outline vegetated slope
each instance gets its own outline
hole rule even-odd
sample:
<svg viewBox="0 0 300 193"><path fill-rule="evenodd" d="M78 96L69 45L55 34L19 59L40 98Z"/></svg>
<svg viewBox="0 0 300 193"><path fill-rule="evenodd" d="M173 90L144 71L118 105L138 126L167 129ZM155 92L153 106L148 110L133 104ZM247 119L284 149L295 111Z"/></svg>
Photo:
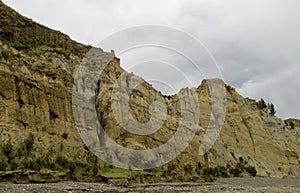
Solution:
<svg viewBox="0 0 300 193"><path fill-rule="evenodd" d="M0 36L1 41L13 47L18 50L22 50L29 51L27 50L39 49L44 46L52 48L59 52L63 53L65 55L70 55L71 53L76 55L83 56L91 47L77 43L69 38L68 36L58 31L53 30L34 22L30 19L24 17L7 6L1 1L1 5L0 24L1 27Z"/></svg>
<svg viewBox="0 0 300 193"><path fill-rule="evenodd" d="M1 143L0 170L32 169L37 170L44 168L59 170L97 174L99 167L104 167L104 163L99 160L86 148L79 135L74 123L72 112L72 91L74 71L80 64L84 56L90 47L72 41L68 36L38 24L20 15L0 2L0 57L0 139ZM254 175L271 176L280 177L299 176L300 170L300 130L298 121L292 120L284 121L272 115L256 101L243 98L232 88L222 84L226 88L227 114L220 136L211 150L203 156L199 156L199 148L211 116L211 99L206 79L198 88L181 90L188 93L192 91L197 94L201 107L198 130L190 146L176 159L164 166L143 172L144 181L201 181L202 177L225 176ZM122 129L114 116L111 105L111 91L116 80L124 73L125 78L134 82L141 78L126 72L121 68L119 59L115 58L108 64L100 78L96 101L99 118L106 132L118 143L126 147L137 149L144 149L157 147L169 140L176 131L178 126L181 113L178 95L170 96L164 96L149 84L145 82L135 89L130 98L130 112L137 121L144 123L150 120L149 107L154 100L159 100L168 105L167 118L161 129L148 136L141 136L132 134ZM129 93L121 92L120 97L113 99L122 103L122 98ZM105 55L112 55L99 49L98 51ZM128 85L124 84L125 91Z"/></svg>

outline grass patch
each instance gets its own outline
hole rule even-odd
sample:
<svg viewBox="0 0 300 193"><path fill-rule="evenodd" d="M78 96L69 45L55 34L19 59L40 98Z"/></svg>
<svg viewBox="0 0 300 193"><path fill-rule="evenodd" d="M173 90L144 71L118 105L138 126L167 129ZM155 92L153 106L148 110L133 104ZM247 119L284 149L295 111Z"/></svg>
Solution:
<svg viewBox="0 0 300 193"><path fill-rule="evenodd" d="M105 167L104 168L100 168L99 171L100 174L109 178L127 178L131 177L131 171L119 168L115 168Z"/></svg>

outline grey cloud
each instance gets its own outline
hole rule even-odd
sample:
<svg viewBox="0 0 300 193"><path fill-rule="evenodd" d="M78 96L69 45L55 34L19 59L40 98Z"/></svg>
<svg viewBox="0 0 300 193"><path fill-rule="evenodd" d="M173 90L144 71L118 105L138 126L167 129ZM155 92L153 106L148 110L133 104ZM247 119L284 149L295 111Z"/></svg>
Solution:
<svg viewBox="0 0 300 193"><path fill-rule="evenodd" d="M296 75L300 74L299 64L300 58L300 14L298 10L300 6L300 1L296 0L251 0L246 1L234 0L191 0L187 1L173 0L154 0L150 1L130 0L126 1L120 0L92 0L88 1L80 0L68 0L64 1L52 0L33 0L29 3L24 1L3 0L22 13L50 27L61 30L80 42L96 45L104 38L112 33L129 27L148 24L166 25L180 29L189 33L204 43L216 60L226 82L235 87L244 95L258 99L263 97L277 106L279 117L299 117L300 102L297 97L300 93L300 78ZM180 67L193 81L194 87L201 82L196 79L204 78L194 74L194 70L188 63L177 60L173 60L174 65ZM169 74L166 80L171 81L177 80L174 85L186 85L185 79L178 79L178 75ZM170 59L167 55L156 53L158 57ZM126 68L131 64L123 64ZM147 67L148 74L152 71ZM139 69L141 76L143 70Z"/></svg>
<svg viewBox="0 0 300 193"><path fill-rule="evenodd" d="M300 47L300 14L297 10L300 4L299 1L229 1L219 2L208 15L210 18L206 19L209 23L203 25L196 19L180 21L180 18L194 18L186 16L195 14L195 9L187 7L187 9L182 11L178 18L182 25L187 25L189 30L205 43L216 59L226 82L236 87L243 95L252 97L258 99L262 97L276 104L278 108L278 115L285 118L291 116L299 116L298 109L300 106L296 96L300 93L299 86L300 80L296 75L300 73L299 66L300 57L299 53ZM194 7L200 6L201 3L195 3ZM220 14L216 14L215 10L219 10ZM295 74L286 76L292 72Z"/></svg>

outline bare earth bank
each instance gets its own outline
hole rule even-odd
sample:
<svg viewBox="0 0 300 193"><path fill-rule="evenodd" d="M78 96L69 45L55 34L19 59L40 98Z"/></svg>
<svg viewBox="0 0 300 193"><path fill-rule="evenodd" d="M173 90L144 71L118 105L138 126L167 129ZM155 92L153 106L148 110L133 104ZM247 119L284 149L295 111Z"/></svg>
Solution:
<svg viewBox="0 0 300 193"><path fill-rule="evenodd" d="M58 193L85 193L90 192L94 193L99 192L150 192L148 193L157 192L215 192L213 193L222 192L252 192L256 193L269 192L295 193L300 192L300 179L284 179L264 178L260 178L232 178L226 179L222 178L212 183L199 184L191 183L173 183L151 184L131 185L127 187L119 187L107 184L95 183L62 182L57 183L39 184L0 184L0 192L7 193Z"/></svg>

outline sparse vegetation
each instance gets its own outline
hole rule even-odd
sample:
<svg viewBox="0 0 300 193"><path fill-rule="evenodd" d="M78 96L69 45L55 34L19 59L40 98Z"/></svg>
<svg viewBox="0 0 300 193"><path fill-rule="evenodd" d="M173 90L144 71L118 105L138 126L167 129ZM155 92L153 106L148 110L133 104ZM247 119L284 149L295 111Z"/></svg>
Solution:
<svg viewBox="0 0 300 193"><path fill-rule="evenodd" d="M6 143L5 143L1 146L2 152L8 159L11 155L13 151L13 145L12 145L10 140Z"/></svg>
<svg viewBox="0 0 300 193"><path fill-rule="evenodd" d="M68 137L68 133L63 133L62 136L63 139L67 139Z"/></svg>
<svg viewBox="0 0 300 193"><path fill-rule="evenodd" d="M30 45L18 43L19 44L13 44L12 46L16 49L20 51L28 51L32 49L32 47Z"/></svg>
<svg viewBox="0 0 300 193"><path fill-rule="evenodd" d="M1 18L0 23L1 28L0 33L0 40L5 43L17 50L24 52L29 53L36 55L40 54L39 48L43 46L47 46L48 48L52 48L54 52L63 55L69 60L70 53L81 57L92 47L79 44L72 40L66 35L58 31L48 29L48 28L32 21L32 20L22 16L2 3L1 2L0 13Z"/></svg>
<svg viewBox="0 0 300 193"><path fill-rule="evenodd" d="M8 164L5 160L1 159L0 160L0 171L6 171L6 169L8 165Z"/></svg>
<svg viewBox="0 0 300 193"><path fill-rule="evenodd" d="M231 93L231 91L235 91L235 89L229 85L226 85L226 88L227 92Z"/></svg>
<svg viewBox="0 0 300 193"><path fill-rule="evenodd" d="M269 103L268 106L269 113L273 116L276 114L275 106L271 103Z"/></svg>
<svg viewBox="0 0 300 193"><path fill-rule="evenodd" d="M106 166L104 168L100 168L99 171L99 173L107 177L112 178L129 178L131 175L131 171L119 168Z"/></svg>
<svg viewBox="0 0 300 193"><path fill-rule="evenodd" d="M206 177L230 177L230 175L228 169L224 167L220 166L216 167L212 167L204 168L203 171L203 175Z"/></svg>
<svg viewBox="0 0 300 193"><path fill-rule="evenodd" d="M32 151L34 142L34 135L31 133L29 133L28 137L24 140L23 144L23 148L24 152L28 153L27 154L27 156L29 156L31 151Z"/></svg>
<svg viewBox="0 0 300 193"><path fill-rule="evenodd" d="M71 54L71 51L70 50L66 50L62 48L55 48L54 51L58 54L63 55L67 58L69 58Z"/></svg>
<svg viewBox="0 0 300 193"><path fill-rule="evenodd" d="M267 108L266 101L265 103L264 99L261 98L258 102L258 107L261 109Z"/></svg>
<svg viewBox="0 0 300 193"><path fill-rule="evenodd" d="M34 145L35 141L34 136L31 132L24 140L15 147L9 139L6 143L1 144L0 149L2 156L0 153L0 171L29 170L39 171L42 169L48 169L56 171L60 171L64 173L68 173L69 176L73 176L79 174L87 174L92 176L96 176L99 172L101 168L98 163L98 158L94 154L90 153L88 157L86 162L75 160L71 160L64 156L58 155L54 160L51 156L55 155L52 148L48 152L45 156L35 157L37 155L31 154L34 149ZM113 175L118 177L118 171L113 168ZM105 171L109 173L112 168L108 166ZM123 170L119 176L125 176L124 172Z"/></svg>
<svg viewBox="0 0 300 193"><path fill-rule="evenodd" d="M251 175L251 176L255 177L257 175L257 171L256 171L255 167L251 166L247 166L246 168L245 166L245 171Z"/></svg>
<svg viewBox="0 0 300 193"><path fill-rule="evenodd" d="M198 162L197 165L196 169L195 170L195 171L199 177L201 174L202 166L200 162Z"/></svg>
<svg viewBox="0 0 300 193"><path fill-rule="evenodd" d="M254 177L256 176L257 172L254 166L248 166L242 163L237 163L237 165L233 168L229 167L231 166L225 167L221 166L204 168L203 171L203 176L208 177L241 177L243 173L247 173Z"/></svg>
<svg viewBox="0 0 300 193"><path fill-rule="evenodd" d="M184 166L184 170L186 175L188 174L189 175L193 174L193 167L189 164L188 164Z"/></svg>
<svg viewBox="0 0 300 193"><path fill-rule="evenodd" d="M268 104L263 100L265 99L260 99L257 103L258 108L263 109L267 108L268 112L273 116L276 114L276 110L274 104L272 103L268 103Z"/></svg>

